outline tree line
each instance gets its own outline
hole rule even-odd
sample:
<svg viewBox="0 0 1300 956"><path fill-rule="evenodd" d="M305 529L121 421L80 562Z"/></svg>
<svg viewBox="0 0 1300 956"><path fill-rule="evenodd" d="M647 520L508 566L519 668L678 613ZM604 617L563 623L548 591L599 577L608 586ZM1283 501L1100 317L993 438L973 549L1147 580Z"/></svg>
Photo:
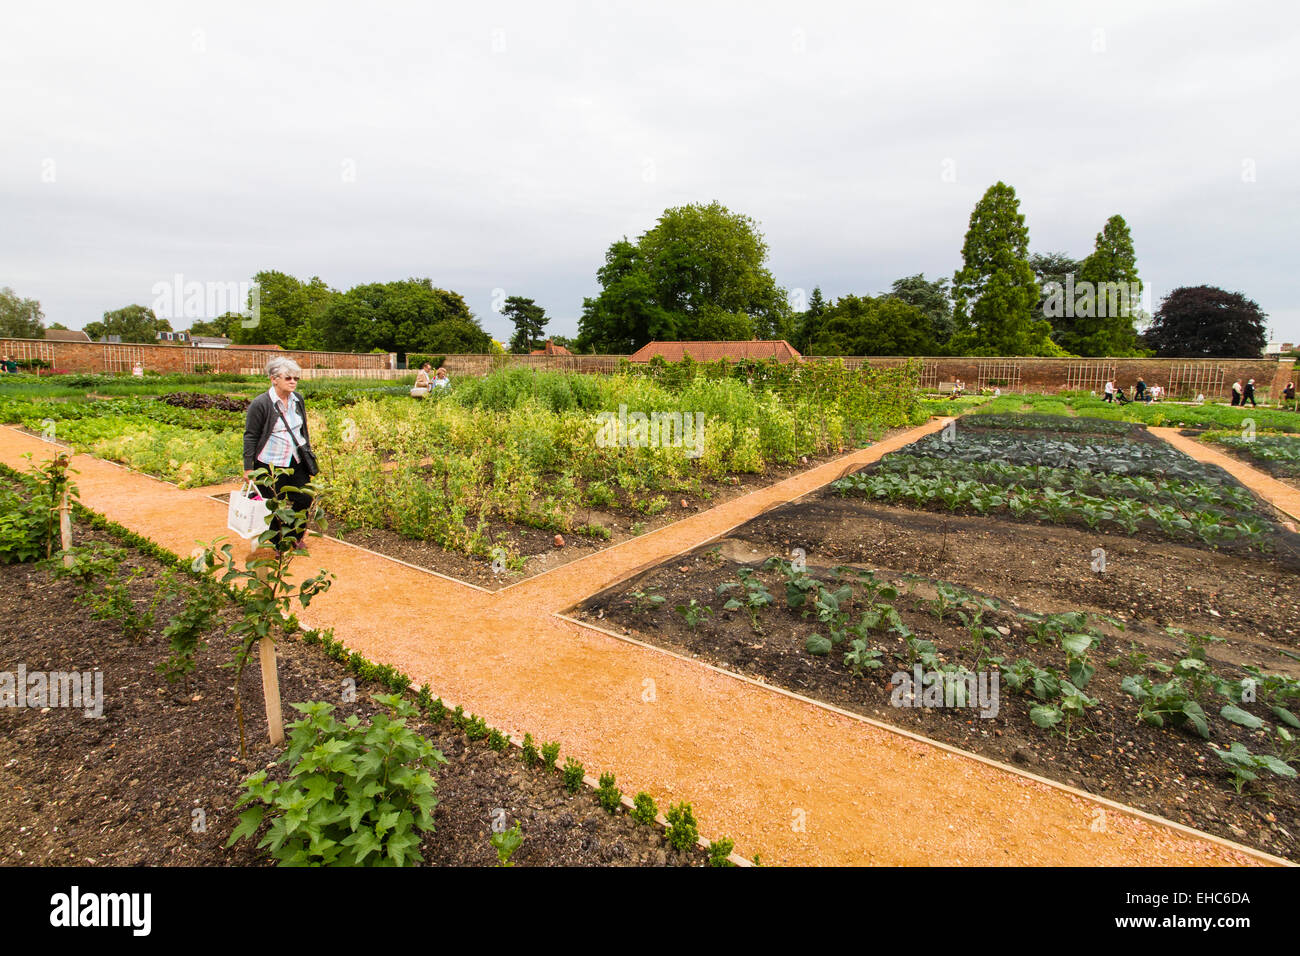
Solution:
<svg viewBox="0 0 1300 956"><path fill-rule="evenodd" d="M973 209L962 249L962 265L950 280L915 274L895 280L888 292L825 299L817 286L797 310L767 267L769 249L756 221L715 202L670 208L634 243L625 236L611 243L597 272L600 293L584 300L576 338L551 337L576 352L627 354L654 340L721 340L786 339L806 355L1258 356L1265 345L1265 313L1245 295L1206 285L1174 289L1150 317L1141 310L1142 286L1129 227L1121 215L1112 215L1096 235L1093 250L1081 260L1064 253L1030 253L1028 229L1013 188L999 181L989 188ZM191 334L229 337L234 344L276 344L288 349L359 352L484 353L499 349L459 293L435 287L427 277L360 285L342 293L315 276L305 281L276 270L257 273L260 313L256 324L235 311L191 324ZM152 342L172 325L144 305L129 305L85 326L92 339L117 334L122 342ZM523 353L542 347L550 319L532 298L506 297L499 311L515 326L508 350ZM41 337L40 303L0 291L0 336Z"/></svg>

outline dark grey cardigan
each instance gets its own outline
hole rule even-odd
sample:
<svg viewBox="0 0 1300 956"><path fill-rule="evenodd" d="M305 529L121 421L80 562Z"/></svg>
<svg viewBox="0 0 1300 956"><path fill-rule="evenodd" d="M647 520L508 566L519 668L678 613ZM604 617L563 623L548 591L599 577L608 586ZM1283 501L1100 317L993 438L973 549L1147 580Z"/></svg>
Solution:
<svg viewBox="0 0 1300 956"><path fill-rule="evenodd" d="M265 446L279 417L273 405L268 392L261 392L250 404L247 410L243 444L244 471L251 471L260 467L257 458ZM295 392L290 399L297 402L297 410L302 420L301 431L304 447L311 448L304 400Z"/></svg>

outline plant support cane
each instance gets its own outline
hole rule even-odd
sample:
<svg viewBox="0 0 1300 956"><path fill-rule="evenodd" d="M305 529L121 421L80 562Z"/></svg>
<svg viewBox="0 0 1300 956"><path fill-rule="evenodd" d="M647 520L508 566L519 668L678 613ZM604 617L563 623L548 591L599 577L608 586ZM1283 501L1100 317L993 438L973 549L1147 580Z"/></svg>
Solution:
<svg viewBox="0 0 1300 956"><path fill-rule="evenodd" d="M284 739L284 735L275 646L273 638L268 635L259 640L259 650L264 698L270 741L271 745L280 745Z"/></svg>

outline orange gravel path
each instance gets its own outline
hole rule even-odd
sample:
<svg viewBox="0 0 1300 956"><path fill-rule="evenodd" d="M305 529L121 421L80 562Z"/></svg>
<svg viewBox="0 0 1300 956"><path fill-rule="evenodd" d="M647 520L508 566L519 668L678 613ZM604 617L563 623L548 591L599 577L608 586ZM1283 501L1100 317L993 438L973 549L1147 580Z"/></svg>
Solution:
<svg viewBox="0 0 1300 956"><path fill-rule="evenodd" d="M308 568L326 567L338 576L334 587L300 616L311 627L332 627L340 640L373 661L394 665L442 697L519 738L527 730L540 740L558 740L594 774L612 769L625 793L649 790L663 808L679 799L693 802L705 839L731 835L739 853L776 864L985 865L1250 865L1283 861L1091 796L564 618L558 613L590 593L730 529L772 505L801 496L850 469L943 426L935 422L493 594L330 539L314 539ZM200 489L187 491L87 456L74 457L82 502L180 555L225 533L225 507ZM22 469L24 451L48 457L49 444L11 428L0 429L0 460Z"/></svg>
<svg viewBox="0 0 1300 956"><path fill-rule="evenodd" d="M1207 444L1180 434L1176 428L1149 427L1149 431L1191 457L1221 467L1249 489L1255 492L1279 510L1300 522L1300 491L1266 474L1244 462L1220 451Z"/></svg>

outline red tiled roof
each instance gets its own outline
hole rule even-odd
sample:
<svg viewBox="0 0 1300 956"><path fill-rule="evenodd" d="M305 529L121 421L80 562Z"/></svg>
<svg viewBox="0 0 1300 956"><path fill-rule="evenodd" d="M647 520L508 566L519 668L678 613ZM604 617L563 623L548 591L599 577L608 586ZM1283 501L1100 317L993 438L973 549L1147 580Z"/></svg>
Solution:
<svg viewBox="0 0 1300 956"><path fill-rule="evenodd" d="M775 359L782 362L801 361L802 355L785 340L753 340L749 341L693 341L649 342L630 357L631 362L647 362L655 356L661 356L666 362L679 362L688 354L696 362L710 362L726 359L730 361Z"/></svg>
<svg viewBox="0 0 1300 956"><path fill-rule="evenodd" d="M68 330L44 329L44 339L48 341L77 342L87 342L91 341L87 333L81 330Z"/></svg>
<svg viewBox="0 0 1300 956"><path fill-rule="evenodd" d="M554 344L552 340L548 339L542 349L534 350L529 353L531 355L572 355L573 353L563 346Z"/></svg>

